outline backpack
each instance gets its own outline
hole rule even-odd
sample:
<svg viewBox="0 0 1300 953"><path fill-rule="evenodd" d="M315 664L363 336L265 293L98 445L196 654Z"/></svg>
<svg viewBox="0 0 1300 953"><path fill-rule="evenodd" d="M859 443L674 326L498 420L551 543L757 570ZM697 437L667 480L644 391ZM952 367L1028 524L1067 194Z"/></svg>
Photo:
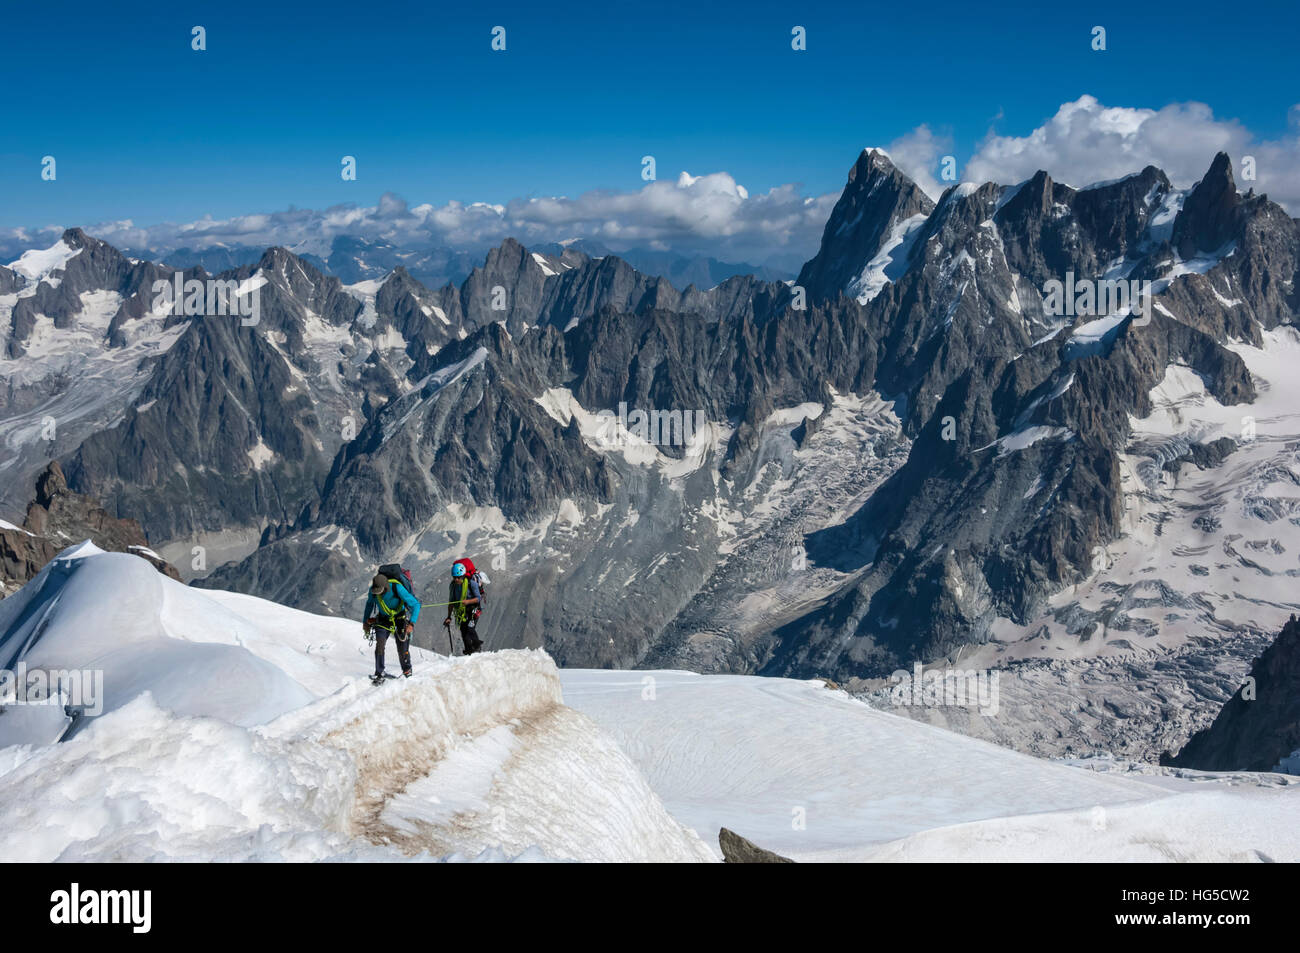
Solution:
<svg viewBox="0 0 1300 953"><path fill-rule="evenodd" d="M481 610L486 604L487 591L490 581L484 573L476 570L470 578L478 583L480 594L480 600L478 606Z"/></svg>
<svg viewBox="0 0 1300 953"><path fill-rule="evenodd" d="M399 583L411 594L413 598L418 598L413 586L410 571L403 568L398 564L386 564L378 567L377 574L385 577L391 581Z"/></svg>

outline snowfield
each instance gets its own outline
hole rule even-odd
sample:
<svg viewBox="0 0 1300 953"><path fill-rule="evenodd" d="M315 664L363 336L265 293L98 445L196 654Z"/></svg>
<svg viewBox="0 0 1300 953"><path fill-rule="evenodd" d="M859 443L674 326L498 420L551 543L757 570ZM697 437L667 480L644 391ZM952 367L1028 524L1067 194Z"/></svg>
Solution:
<svg viewBox="0 0 1300 953"><path fill-rule="evenodd" d="M1277 787L1255 788L1253 775L1235 775L1218 785L1213 774L1198 772L1199 782L1163 775L1110 775L1030 756L870 707L817 681L663 672L574 671L562 672L566 701L612 730L674 815L707 838L725 825L768 849L800 861L924 860L929 861L1181 861L1254 860L1256 851L1274 860L1300 860L1300 834L1293 821L1300 811L1300 779L1266 775Z"/></svg>
<svg viewBox="0 0 1300 953"><path fill-rule="evenodd" d="M557 669L544 652L515 650L452 660L414 649L415 677L374 688L366 678L374 663L357 623L315 616L249 597L189 589L161 575L138 556L104 553L87 543L66 551L20 592L0 603L0 667L61 670L102 670L104 715L73 724L60 706L7 706L0 721L0 859L14 861L521 859L656 861L709 860L712 855L696 836L670 817L628 757L589 719L563 706Z"/></svg>
<svg viewBox="0 0 1300 953"><path fill-rule="evenodd" d="M21 591L0 604L0 669L102 671L101 716L71 717L61 705L5 705L0 717L0 858L9 861L184 861L451 860L707 861L717 858L717 829L726 825L769 849L804 860L1300 860L1299 786L1242 775L1117 774L1037 759L874 709L818 682L666 672L560 671L543 651L512 650L451 659L415 649L416 676L373 688L366 678L373 660L356 622L316 616L248 596L186 588L133 555L104 553L88 543L67 550Z"/></svg>

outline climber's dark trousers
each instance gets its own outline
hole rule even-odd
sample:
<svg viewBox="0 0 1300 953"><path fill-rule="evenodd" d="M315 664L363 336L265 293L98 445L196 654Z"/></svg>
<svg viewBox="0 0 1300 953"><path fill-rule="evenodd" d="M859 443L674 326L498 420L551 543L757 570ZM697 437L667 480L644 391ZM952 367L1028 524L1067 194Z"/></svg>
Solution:
<svg viewBox="0 0 1300 953"><path fill-rule="evenodd" d="M386 643L391 633L377 628L375 644L375 672L376 676L383 674L385 663L385 653ZM411 673L410 638L394 637L403 674Z"/></svg>
<svg viewBox="0 0 1300 953"><path fill-rule="evenodd" d="M459 623L460 632L464 646L464 655L471 655L482 649L483 644L477 632L476 621L472 615L466 620Z"/></svg>

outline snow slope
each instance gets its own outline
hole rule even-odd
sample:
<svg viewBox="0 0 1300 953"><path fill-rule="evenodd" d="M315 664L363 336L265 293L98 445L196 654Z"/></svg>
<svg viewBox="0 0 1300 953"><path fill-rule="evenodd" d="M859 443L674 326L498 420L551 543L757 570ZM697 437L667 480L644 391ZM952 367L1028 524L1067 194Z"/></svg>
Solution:
<svg viewBox="0 0 1300 953"><path fill-rule="evenodd" d="M669 816L627 756L588 719L563 707L556 667L543 652L510 651L450 660L415 649L415 677L374 688L365 677L373 663L357 623L319 617L248 597L188 589L131 555L104 553L87 543L66 551L20 592L0 604L0 668L99 669L103 674L105 715L75 724L62 744L51 744L70 727L61 707L8 706L0 717L0 779L0 860L275 860L445 858L691 861L711 858L703 844Z"/></svg>
<svg viewBox="0 0 1300 953"><path fill-rule="evenodd" d="M727 826L764 847L798 860L1256 860L1255 851L1277 860L1300 860L1300 832L1288 819L1300 815L1300 783L1269 790L1179 781L1175 778L1109 775L1028 756L870 707L817 681L669 672L569 671L562 672L566 702L607 727L643 771L670 811L712 843L719 827Z"/></svg>
<svg viewBox="0 0 1300 953"><path fill-rule="evenodd" d="M713 859L718 829L727 825L764 846L801 860L1300 860L1300 833L1290 821L1300 806L1300 784L1259 785L1251 775L1122 774L1038 759L871 708L818 682L677 672L559 671L542 651L512 650L451 659L415 650L416 676L373 688L365 678L372 661L355 622L314 616L255 598L181 586L132 555L103 553L87 543L66 551L21 591L0 604L0 667L93 668L103 673L103 715L72 722L60 706L7 706L0 714L0 860L482 860L693 861Z"/></svg>

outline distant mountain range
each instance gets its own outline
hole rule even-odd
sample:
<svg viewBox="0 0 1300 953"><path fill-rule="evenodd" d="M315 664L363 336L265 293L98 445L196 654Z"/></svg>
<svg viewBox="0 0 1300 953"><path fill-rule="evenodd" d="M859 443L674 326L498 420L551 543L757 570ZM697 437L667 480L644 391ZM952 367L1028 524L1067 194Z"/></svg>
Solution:
<svg viewBox="0 0 1300 953"><path fill-rule="evenodd" d="M304 251L298 256L325 274L339 277L345 284L381 279L398 267L429 288L463 282L488 250L473 251L438 247L416 248L400 247L386 240L340 235L331 241L329 254L324 257ZM773 281L794 277L774 268L743 263L727 263L711 257L635 248L618 253L597 242L579 239L571 242L543 244L533 250L558 257L567 250L595 258L615 255L646 275L665 278L680 289L692 285L705 290L737 275L752 275ZM212 274L258 263L266 249L261 246L239 245L216 245L198 249L182 248L162 254L145 250L129 250L125 253L133 257L160 260L169 266L184 269L201 267Z"/></svg>

